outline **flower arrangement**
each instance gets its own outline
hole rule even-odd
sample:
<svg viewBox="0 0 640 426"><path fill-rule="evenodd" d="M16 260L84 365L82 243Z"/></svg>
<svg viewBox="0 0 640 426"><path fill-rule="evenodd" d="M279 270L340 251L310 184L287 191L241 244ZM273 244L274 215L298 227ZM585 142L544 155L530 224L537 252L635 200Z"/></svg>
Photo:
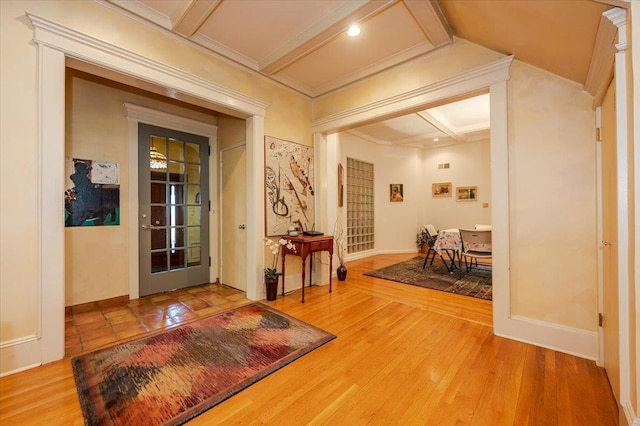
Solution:
<svg viewBox="0 0 640 426"><path fill-rule="evenodd" d="M341 221L337 219L334 226L334 232L333 232L336 249L336 254L339 260L340 266L344 266L345 242L344 228L343 227Z"/></svg>
<svg viewBox="0 0 640 426"><path fill-rule="evenodd" d="M418 248L421 248L423 244L428 244L429 242L430 236L425 227L421 227L421 230L417 233L416 238L416 243Z"/></svg>
<svg viewBox="0 0 640 426"><path fill-rule="evenodd" d="M276 279L281 273L277 271L277 261L281 251L282 246L286 246L290 250L296 251L295 245L289 240L281 238L276 242L269 238L264 238L265 244L269 249L273 255L273 259L272 264L270 268L264 268L264 274L266 278Z"/></svg>

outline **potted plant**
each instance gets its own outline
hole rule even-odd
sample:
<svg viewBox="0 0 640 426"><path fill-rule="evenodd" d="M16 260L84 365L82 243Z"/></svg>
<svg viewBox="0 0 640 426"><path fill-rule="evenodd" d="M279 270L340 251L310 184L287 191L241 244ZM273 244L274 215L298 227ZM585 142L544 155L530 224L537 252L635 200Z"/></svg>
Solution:
<svg viewBox="0 0 640 426"><path fill-rule="evenodd" d="M426 253L428 248L428 244L430 236L425 227L421 227L420 231L417 233L416 238L416 242L417 246L420 250L421 253Z"/></svg>
<svg viewBox="0 0 640 426"><path fill-rule="evenodd" d="M344 230L342 226L341 221L337 218L334 228L334 241L336 250L336 254L339 261L339 265L336 271L337 275L339 281L345 281L347 274L347 269L344 264L344 254L345 250L344 243L345 241Z"/></svg>
<svg viewBox="0 0 640 426"><path fill-rule="evenodd" d="M264 274L267 297L268 301L276 300L277 295L278 281L279 277L282 273L277 271L277 263L282 247L286 245L289 250L296 251L295 245L289 240L281 238L276 242L269 238L264 238L265 244L269 249L273 256L271 267L264 268Z"/></svg>

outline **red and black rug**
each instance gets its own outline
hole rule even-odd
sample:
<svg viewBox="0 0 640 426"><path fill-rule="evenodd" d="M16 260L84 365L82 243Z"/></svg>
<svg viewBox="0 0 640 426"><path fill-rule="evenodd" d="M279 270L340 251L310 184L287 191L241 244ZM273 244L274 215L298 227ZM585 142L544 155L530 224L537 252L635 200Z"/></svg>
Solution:
<svg viewBox="0 0 640 426"><path fill-rule="evenodd" d="M81 406L86 425L174 425L183 423L240 391L294 360L335 338L332 334L259 303L254 303L148 337L93 352L73 358L72 365Z"/></svg>

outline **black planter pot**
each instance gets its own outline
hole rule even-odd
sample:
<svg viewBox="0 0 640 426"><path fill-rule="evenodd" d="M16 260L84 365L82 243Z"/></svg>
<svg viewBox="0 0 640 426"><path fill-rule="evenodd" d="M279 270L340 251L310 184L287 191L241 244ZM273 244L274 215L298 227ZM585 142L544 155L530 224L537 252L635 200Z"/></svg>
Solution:
<svg viewBox="0 0 640 426"><path fill-rule="evenodd" d="M347 273L347 269L344 265L340 265L337 269L337 276L339 281L345 281L346 279Z"/></svg>
<svg viewBox="0 0 640 426"><path fill-rule="evenodd" d="M270 278L265 276L266 296L267 301L272 301L276 300L277 296L278 284L278 277L274 278Z"/></svg>

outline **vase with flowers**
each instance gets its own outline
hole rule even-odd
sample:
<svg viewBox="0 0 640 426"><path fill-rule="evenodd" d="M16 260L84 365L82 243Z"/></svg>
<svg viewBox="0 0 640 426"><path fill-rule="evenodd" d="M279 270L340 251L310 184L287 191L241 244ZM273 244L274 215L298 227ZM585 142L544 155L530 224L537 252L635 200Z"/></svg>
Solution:
<svg viewBox="0 0 640 426"><path fill-rule="evenodd" d="M277 262L283 246L286 246L288 250L296 251L295 245L289 240L282 238L281 237L277 242L269 238L264 238L265 244L271 252L273 256L271 267L264 268L265 286L266 286L267 300L270 301L276 300L279 276L283 273L277 271Z"/></svg>

